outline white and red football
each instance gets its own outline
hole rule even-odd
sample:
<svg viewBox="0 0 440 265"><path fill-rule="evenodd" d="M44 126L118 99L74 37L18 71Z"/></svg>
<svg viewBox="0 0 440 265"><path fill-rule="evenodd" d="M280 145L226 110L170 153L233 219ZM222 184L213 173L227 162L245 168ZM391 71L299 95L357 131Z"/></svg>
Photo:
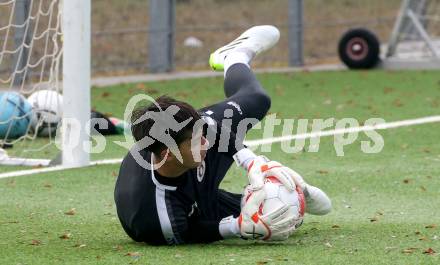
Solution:
<svg viewBox="0 0 440 265"><path fill-rule="evenodd" d="M262 189L266 192L266 197L264 201L259 208L259 214L262 215L268 213L277 208L281 205L288 205L291 218L295 220L295 225L297 229L302 224L306 206L305 201L304 195L301 189L297 186L295 191L289 191L276 177L270 176L265 179L265 183ZM252 190L249 184L244 190L241 205L242 209L245 203L252 193Z"/></svg>

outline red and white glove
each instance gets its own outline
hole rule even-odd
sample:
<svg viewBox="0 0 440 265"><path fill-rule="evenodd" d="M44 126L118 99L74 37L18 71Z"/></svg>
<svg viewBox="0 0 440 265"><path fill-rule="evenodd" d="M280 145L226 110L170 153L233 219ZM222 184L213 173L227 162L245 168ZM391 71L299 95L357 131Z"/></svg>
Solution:
<svg viewBox="0 0 440 265"><path fill-rule="evenodd" d="M292 169L285 167L285 169L290 175L294 181L297 186L301 188L304 194L306 201L306 212L310 214L317 215L324 215L329 213L332 208L332 204L330 199L325 192L320 189L305 182L301 175Z"/></svg>
<svg viewBox="0 0 440 265"><path fill-rule="evenodd" d="M301 188L302 191L304 191L307 187L308 184L304 181L303 177L294 170L288 167L281 165L281 168L278 168L270 169L265 173L268 174L275 175L280 174L277 172L282 171L284 175L285 174L289 175L289 177L293 179L293 182L295 182L295 185Z"/></svg>
<svg viewBox="0 0 440 265"><path fill-rule="evenodd" d="M289 171L283 166L279 163L275 161L269 161L266 157L262 156L258 156L249 163L248 169L248 176L250 185L253 190L258 190L263 187L265 178L270 176L274 177L280 181L290 192L296 189L295 183L291 176Z"/></svg>
<svg viewBox="0 0 440 265"><path fill-rule="evenodd" d="M272 210L271 212L264 214L260 214L260 208L266 196L264 190L260 189L261 190L254 191L247 200L238 219L239 229L242 238L268 240L285 240L295 231L295 221L287 205L284 205Z"/></svg>
<svg viewBox="0 0 440 265"><path fill-rule="evenodd" d="M289 236L293 234L297 226L297 217L294 212L290 209L288 205L282 205L268 213L263 214L261 211L262 204L266 197L265 191L262 189L254 191L251 191L250 186L248 186L250 192L248 197L246 197L239 217L235 218L231 216L222 219L219 225L219 232L224 239L238 237L249 239L256 239L272 241L279 241L286 240Z"/></svg>

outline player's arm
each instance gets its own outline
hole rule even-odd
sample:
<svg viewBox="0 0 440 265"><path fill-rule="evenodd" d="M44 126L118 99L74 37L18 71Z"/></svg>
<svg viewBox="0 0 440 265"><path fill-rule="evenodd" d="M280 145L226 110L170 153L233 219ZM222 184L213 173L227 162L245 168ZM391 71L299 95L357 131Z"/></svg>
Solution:
<svg viewBox="0 0 440 265"><path fill-rule="evenodd" d="M236 164L246 170L248 174L249 182L254 190L258 190L262 188L264 184L264 180L268 175L264 173L270 168L272 173L277 172L271 176L276 177L279 181L285 185L288 190L295 190L295 183L289 175L279 163L274 161L270 161L267 157L257 155L251 150L245 146L241 140L237 140L235 133L229 128L221 124L210 117L205 116L202 118L206 121L205 134L212 145L210 148L213 148L217 151L222 152L222 151L235 160ZM213 136L215 136L215 140L209 139ZM226 146L226 148L221 148L221 146Z"/></svg>
<svg viewBox="0 0 440 265"><path fill-rule="evenodd" d="M220 136L219 132L223 131L229 134L228 150L227 154L233 157L237 165L248 171L249 181L253 189L258 190L263 186L265 177L269 176L273 176L280 180L289 190L294 190L298 185L303 191L307 202L306 212L316 215L323 215L329 213L332 207L330 198L321 189L306 183L302 177L295 171L290 168L283 165L276 161L272 161L266 157L257 155L240 141L236 140L235 133L228 128L215 123L217 127L217 138L214 148L218 148L218 143Z"/></svg>
<svg viewBox="0 0 440 265"><path fill-rule="evenodd" d="M171 198L171 191L164 190L155 195L156 199L154 210L148 212L144 211L138 214L147 216L140 218L135 215L132 224L136 234L137 241L142 241L154 245L175 245L195 243L207 243L223 239L219 232L219 222L211 221L205 221L189 216L188 209L178 201Z"/></svg>
<svg viewBox="0 0 440 265"><path fill-rule="evenodd" d="M235 218L232 216L226 217L219 221L205 220L198 218L190 218L184 212L174 208L171 216L164 218L164 215L169 213L159 213L159 219L157 222L150 218L148 224L143 224L142 238L145 242L156 245L173 245L199 243L208 243L224 239L237 238L257 239L280 240L284 240L293 233L295 228L289 217L287 206L280 207L267 214L263 215L258 215L258 208L253 209L253 205L260 205L256 202L247 204L244 208L240 217ZM264 200L264 193L259 196L255 195L248 200ZM161 231L161 235L157 237L157 231ZM167 224L166 219L170 222Z"/></svg>

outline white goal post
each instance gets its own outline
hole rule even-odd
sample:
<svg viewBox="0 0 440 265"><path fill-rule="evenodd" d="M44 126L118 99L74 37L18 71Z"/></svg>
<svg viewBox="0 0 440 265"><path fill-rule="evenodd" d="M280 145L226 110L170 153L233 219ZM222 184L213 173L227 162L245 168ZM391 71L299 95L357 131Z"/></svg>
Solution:
<svg viewBox="0 0 440 265"><path fill-rule="evenodd" d="M91 61L91 0L0 0L0 10L4 19L0 19L0 33L0 135L0 165L15 165L46 166L55 163L66 168L86 166L90 164L89 140L90 130L89 124L91 109L90 89ZM38 130L32 129L33 119L37 119L34 110L22 110L18 102L23 103L30 94L42 90L54 91L62 95L62 121L58 125L57 136L49 134L48 138L38 139ZM57 159L52 158L39 158L38 155L49 145L55 145L56 138L60 151ZM25 133L9 137L18 128L17 124L22 126ZM28 149L32 149L33 154L27 157ZM35 141L39 141L38 147L33 146ZM12 154L4 147L11 147ZM19 123L20 120L26 120L26 123Z"/></svg>
<svg viewBox="0 0 440 265"><path fill-rule="evenodd" d="M89 140L90 129L87 125L90 119L91 105L90 101L91 51L91 0L64 0L63 11L63 46L64 50L63 55L63 92L64 100L62 129L62 165L66 167L76 167L85 166L90 163L90 146L88 146ZM72 141L74 135L78 135L76 139ZM77 128L78 124L81 128Z"/></svg>

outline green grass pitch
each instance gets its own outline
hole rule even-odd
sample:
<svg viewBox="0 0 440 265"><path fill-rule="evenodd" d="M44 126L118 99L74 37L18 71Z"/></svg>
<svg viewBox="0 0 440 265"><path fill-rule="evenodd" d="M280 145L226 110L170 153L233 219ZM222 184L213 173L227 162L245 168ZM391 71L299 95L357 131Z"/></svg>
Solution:
<svg viewBox="0 0 440 265"><path fill-rule="evenodd" d="M333 144L333 137L322 137L319 151L315 153L305 152L287 155L281 151L280 144L273 144L269 157L288 165L300 172L309 182L323 188L331 197L334 208L330 214L322 217L306 216L304 225L288 241L277 243L230 240L207 245L194 245L167 247L153 247L131 241L124 233L117 219L113 198L113 188L119 165L97 166L0 180L0 264L440 264L440 131L440 124L436 123L379 131L385 142L383 150L376 154L363 154L359 143L367 138L361 132L359 139L344 149L345 156L337 157ZM373 117L380 117L388 121L394 121L440 114L440 78L438 72L412 72L360 71L356 72L327 72L259 75L259 79L272 97L272 112L283 118L357 118L360 122ZM164 93L189 102L198 107L213 103L223 98L222 78L210 78L138 84L129 84L104 88L96 88L92 90L93 108L122 118L127 99L138 93L146 93L154 97ZM243 172L233 166L222 184L228 190L239 192L247 180ZM127 151L112 142L122 137L108 137L106 152L93 155L93 159L119 158ZM261 130L250 131L248 139L261 139ZM2 167L0 173L18 169ZM276 127L275 134L280 135L281 129ZM16 147L11 153L20 152ZM428 254L430 248L436 253Z"/></svg>

